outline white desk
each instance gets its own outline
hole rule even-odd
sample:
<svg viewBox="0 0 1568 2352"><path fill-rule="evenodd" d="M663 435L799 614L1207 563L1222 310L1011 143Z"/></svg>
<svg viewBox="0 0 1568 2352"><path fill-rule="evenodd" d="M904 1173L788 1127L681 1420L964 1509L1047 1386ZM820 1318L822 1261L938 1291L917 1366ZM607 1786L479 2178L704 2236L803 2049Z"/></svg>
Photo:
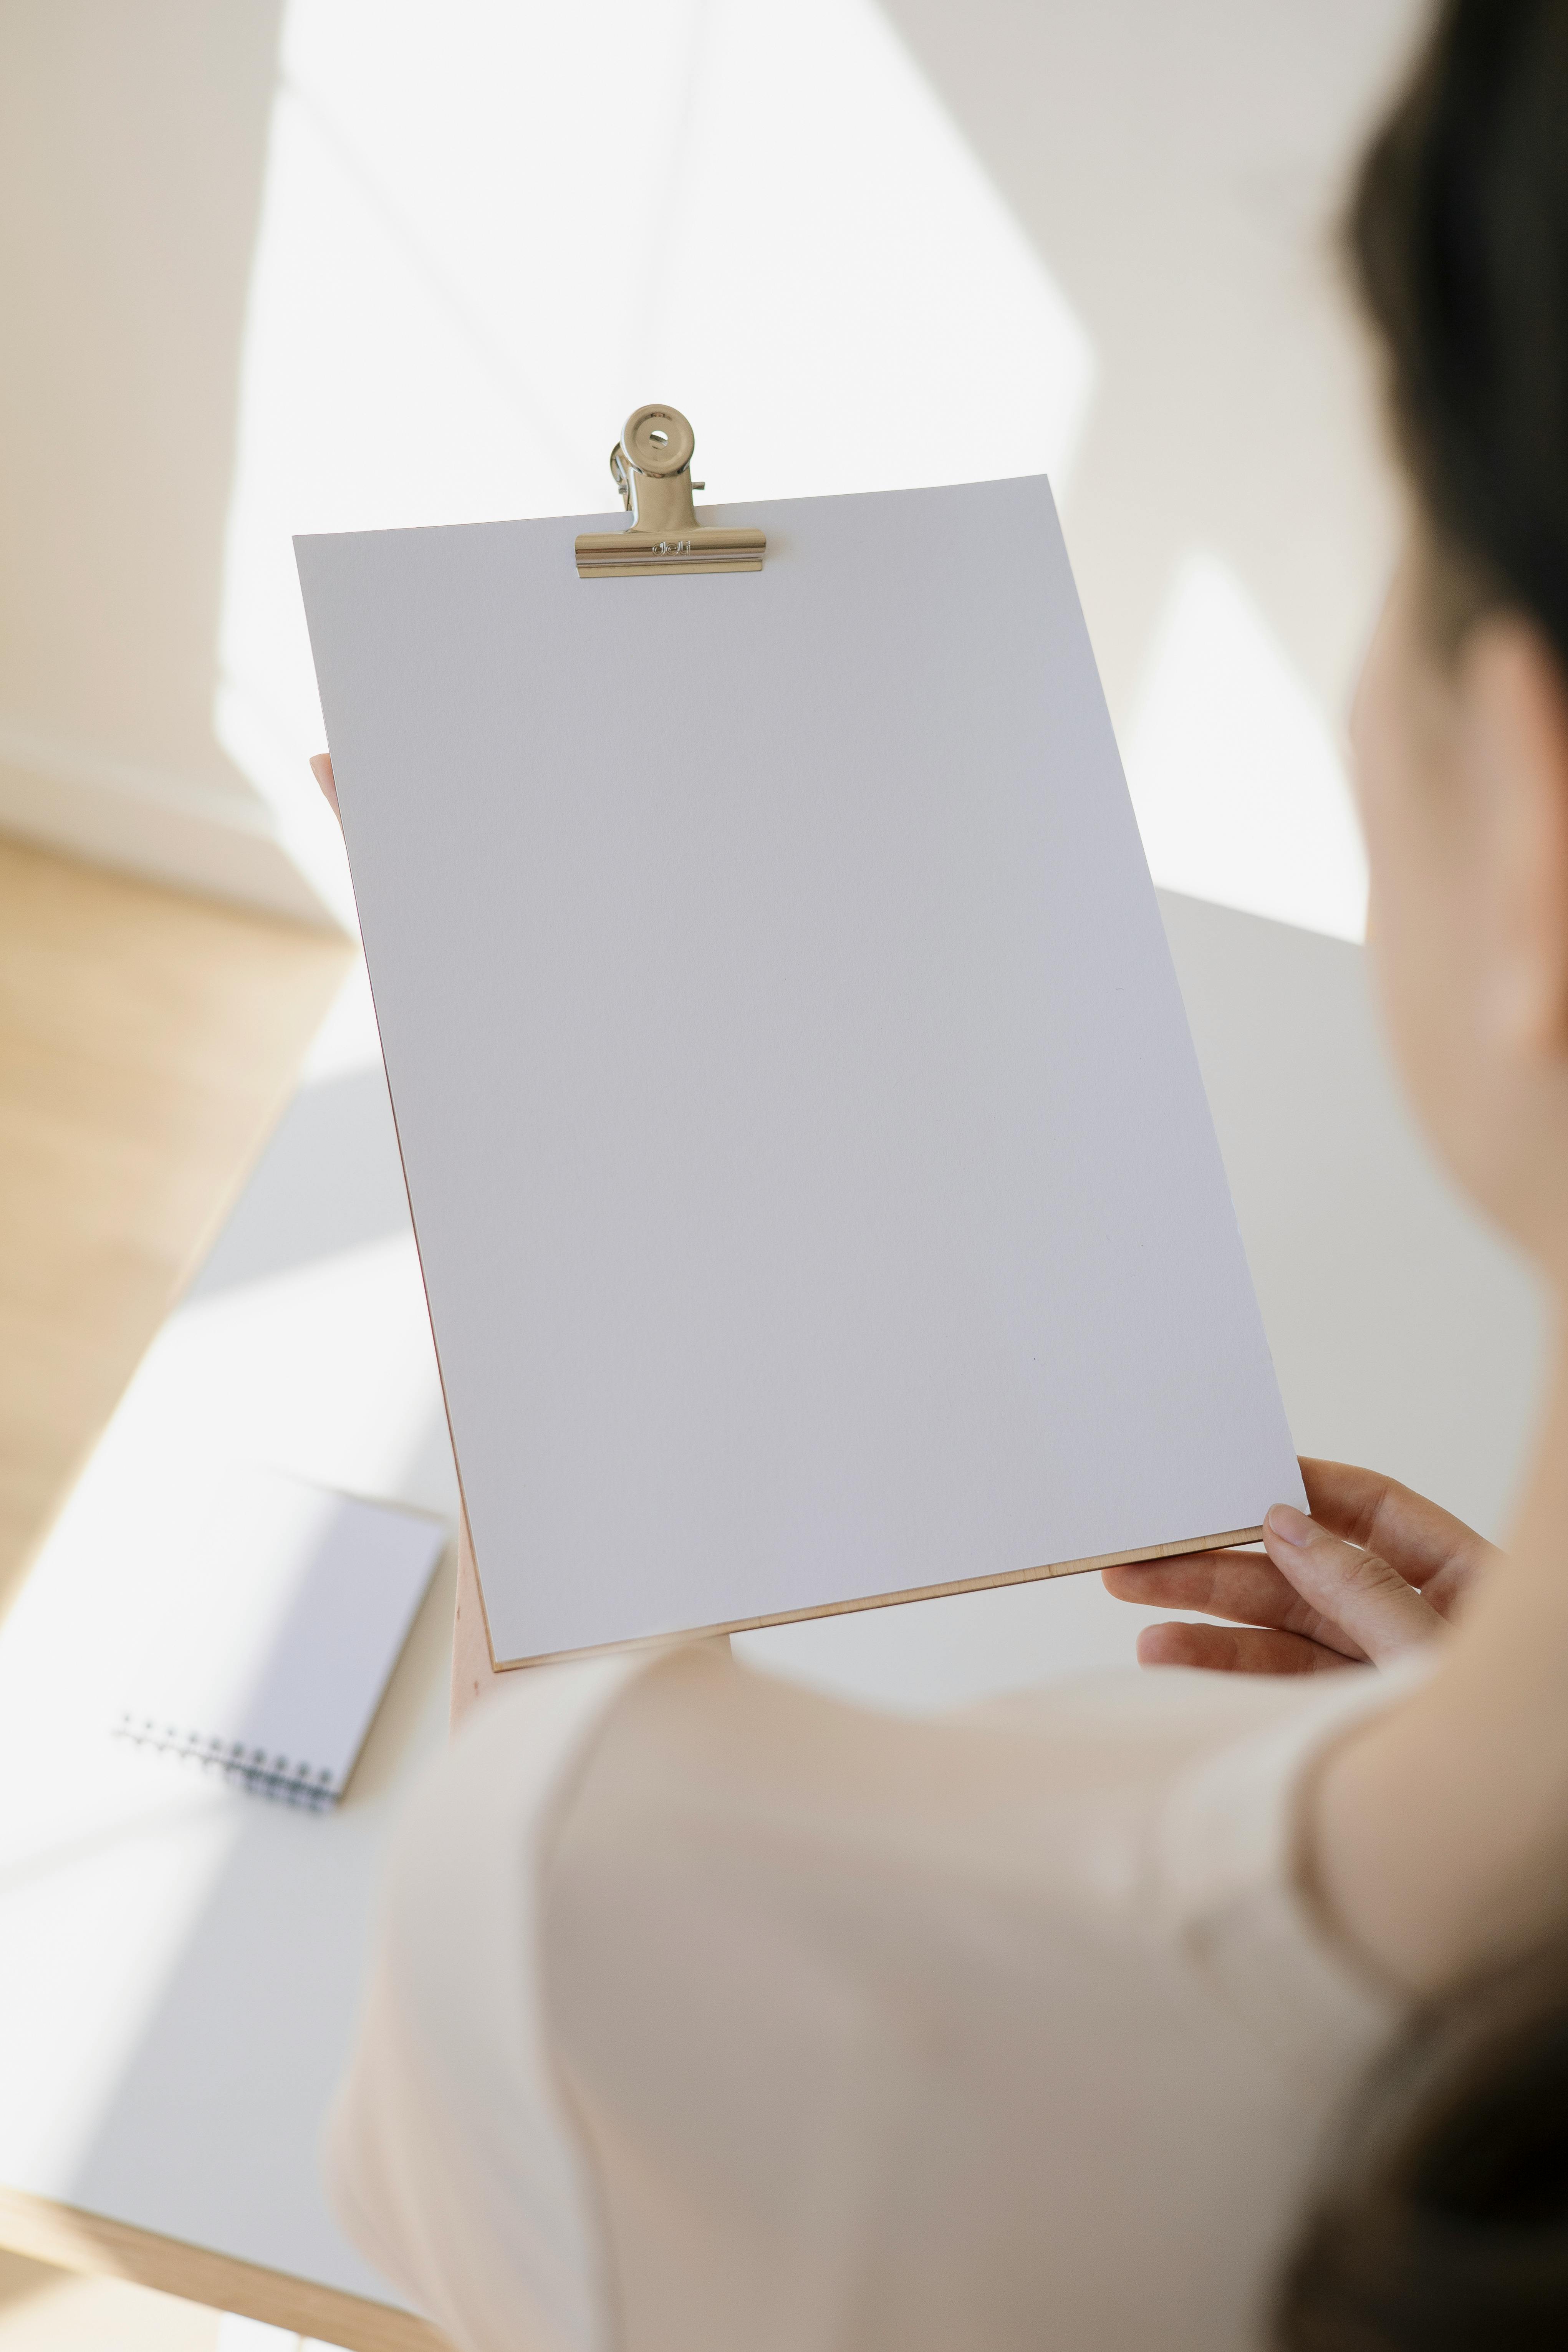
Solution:
<svg viewBox="0 0 1568 2352"><path fill-rule="evenodd" d="M106 2268L367 2352L410 2352L435 2340L337 2231L316 2185L315 2142L354 2013L382 1853L412 1777L444 1738L448 1570L421 1616L349 1795L335 1816L313 1818L209 1785L185 1768L121 1751L104 1734L163 1538L226 1458L267 1459L332 1483L451 1511L455 1486L380 1074L363 1071L304 1091L293 1105L187 1302L155 1343L0 1637L0 2242L85 2268ZM1189 901L1168 899L1167 920L1292 1426L1301 1449L1377 1463L1498 1532L1527 1425L1542 1328L1528 1280L1429 1171L1397 1106L1371 1033L1358 950ZM960 1597L741 1637L736 1646L755 1661L891 1705L924 1706L1129 1659L1142 1614L1111 1603L1094 1578Z"/></svg>

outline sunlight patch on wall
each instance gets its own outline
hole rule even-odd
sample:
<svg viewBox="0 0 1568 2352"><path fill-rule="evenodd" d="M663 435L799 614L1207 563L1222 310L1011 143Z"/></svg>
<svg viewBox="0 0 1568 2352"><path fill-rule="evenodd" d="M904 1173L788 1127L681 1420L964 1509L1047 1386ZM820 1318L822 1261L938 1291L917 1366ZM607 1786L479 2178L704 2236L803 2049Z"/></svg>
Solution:
<svg viewBox="0 0 1568 2352"><path fill-rule="evenodd" d="M289 539L291 533L611 509L606 452L626 413L648 398L673 400L696 424L699 474L723 500L918 485L1046 470L1061 488L1088 409L1095 365L1090 341L1054 281L871 0L801 0L787 13L737 0L672 0L651 39L647 10L620 0L576 10L503 0L455 0L436 16L412 0L290 0L249 309L222 625L216 725L226 749L270 801L289 849L340 908L349 903L340 845L303 765L323 739Z"/></svg>
<svg viewBox="0 0 1568 2352"><path fill-rule="evenodd" d="M1367 886L1365 857L1341 752L1315 699L1292 668L1264 617L1235 572L1214 555L1196 552L1183 564L1167 606L1125 747L1129 784L1153 878L1172 889L1353 940L1364 936Z"/></svg>

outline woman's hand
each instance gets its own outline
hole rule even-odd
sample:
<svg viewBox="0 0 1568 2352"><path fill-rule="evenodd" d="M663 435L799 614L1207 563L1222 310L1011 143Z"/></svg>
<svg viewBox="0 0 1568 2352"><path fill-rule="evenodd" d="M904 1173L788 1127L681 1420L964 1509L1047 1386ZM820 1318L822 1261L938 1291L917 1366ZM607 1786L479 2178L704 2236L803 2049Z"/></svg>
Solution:
<svg viewBox="0 0 1568 2352"><path fill-rule="evenodd" d="M341 823L341 817L331 754L324 752L311 757L310 762L312 774L321 793Z"/></svg>
<svg viewBox="0 0 1568 2352"><path fill-rule="evenodd" d="M1395 1481L1352 1465L1303 1458L1300 1464L1312 1517L1287 1506L1274 1506L1265 1522L1265 1553L1219 1550L1105 1570L1105 1586L1118 1598L1142 1605L1186 1609L1228 1622L1223 1627L1171 1623L1146 1628L1137 1642L1139 1662L1258 1674L1312 1673L1365 1662L1384 1665L1436 1639L1475 1584L1504 1557L1468 1527Z"/></svg>

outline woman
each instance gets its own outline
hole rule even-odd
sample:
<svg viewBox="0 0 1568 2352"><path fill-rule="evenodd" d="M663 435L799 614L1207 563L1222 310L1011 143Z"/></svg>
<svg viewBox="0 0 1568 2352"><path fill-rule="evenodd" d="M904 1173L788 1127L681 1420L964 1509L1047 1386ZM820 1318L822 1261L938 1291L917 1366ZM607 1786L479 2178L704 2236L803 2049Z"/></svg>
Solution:
<svg viewBox="0 0 1568 2352"><path fill-rule="evenodd" d="M406 1832L360 2047L333 2127L331 2163L343 2219L383 2268L467 2347L1491 2347L1568 2341L1568 1974L1550 1956L1568 1920L1568 1381L1561 1368L1509 1568L1436 1507L1361 1471L1306 1465L1313 1519L1271 1512L1266 1552L1117 1571L1114 1591L1205 1611L1221 1622L1144 1635L1144 1660L1190 1668L1026 1696L923 1725L889 1721L742 1672L715 1644L537 1672L493 1693L467 1573L455 1685L486 1700ZM1373 951L1405 1077L1448 1165L1562 1287L1568 1269L1568 0L1449 0L1420 70L1365 165L1354 215L1359 276L1388 356L1393 409L1415 494L1409 544L1361 686L1353 731L1373 880ZM1360 2105L1314 2198L1327 2132L1363 2081Z"/></svg>

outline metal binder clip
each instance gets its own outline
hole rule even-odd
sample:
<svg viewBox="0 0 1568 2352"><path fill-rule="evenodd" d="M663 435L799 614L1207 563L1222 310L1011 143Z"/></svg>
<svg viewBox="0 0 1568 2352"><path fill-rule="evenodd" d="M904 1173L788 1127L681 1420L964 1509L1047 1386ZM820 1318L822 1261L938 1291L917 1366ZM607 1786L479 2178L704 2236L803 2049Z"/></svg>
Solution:
<svg viewBox="0 0 1568 2352"><path fill-rule="evenodd" d="M705 485L692 482L689 467L695 444L694 431L686 417L669 406L656 404L641 407L628 420L609 460L612 477L634 521L622 531L581 534L575 543L577 570L582 578L628 577L649 573L727 572L761 570L766 541L762 530L710 529L697 521L691 493Z"/></svg>

